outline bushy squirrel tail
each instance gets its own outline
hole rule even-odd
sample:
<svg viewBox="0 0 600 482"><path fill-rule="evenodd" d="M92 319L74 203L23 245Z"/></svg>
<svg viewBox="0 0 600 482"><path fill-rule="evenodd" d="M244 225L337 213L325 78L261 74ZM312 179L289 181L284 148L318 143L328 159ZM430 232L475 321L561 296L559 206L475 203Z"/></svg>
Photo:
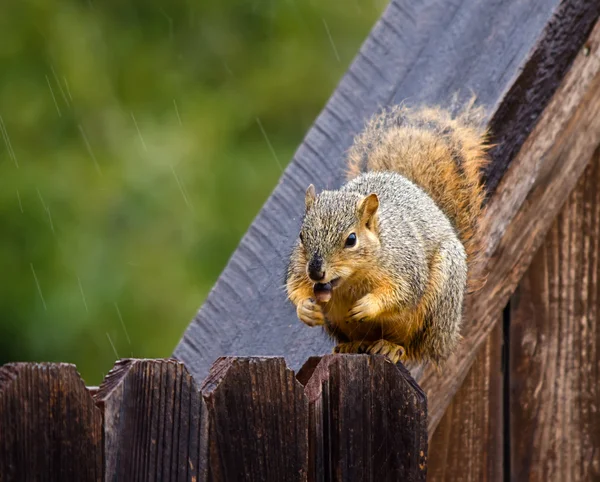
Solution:
<svg viewBox="0 0 600 482"><path fill-rule="evenodd" d="M483 128L483 109L474 107L474 98L454 115L449 111L433 107L421 108L411 108L403 106L395 106L373 117L368 123L365 129L356 139L348 154L348 176L350 180L365 171L393 171L401 174L423 189L448 217L454 226L466 250L470 267L476 258L479 250L474 238L478 221L482 213L485 194L481 176L483 167L488 163L487 134Z"/></svg>

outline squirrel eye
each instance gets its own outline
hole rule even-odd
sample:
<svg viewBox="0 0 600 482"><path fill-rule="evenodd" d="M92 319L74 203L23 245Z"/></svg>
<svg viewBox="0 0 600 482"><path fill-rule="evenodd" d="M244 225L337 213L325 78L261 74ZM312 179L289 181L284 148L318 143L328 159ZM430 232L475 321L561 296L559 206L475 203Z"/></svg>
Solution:
<svg viewBox="0 0 600 482"><path fill-rule="evenodd" d="M355 233L351 233L348 237L345 242L345 247L352 247L356 245L357 238Z"/></svg>

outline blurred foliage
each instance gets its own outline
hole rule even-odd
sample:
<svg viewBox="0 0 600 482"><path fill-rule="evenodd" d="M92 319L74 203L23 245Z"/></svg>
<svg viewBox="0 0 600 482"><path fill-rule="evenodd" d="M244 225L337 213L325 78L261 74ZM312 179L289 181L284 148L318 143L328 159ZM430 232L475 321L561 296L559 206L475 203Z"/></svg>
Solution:
<svg viewBox="0 0 600 482"><path fill-rule="evenodd" d="M0 8L0 230L0 363L19 359L75 362L87 383L97 385L118 357L168 357L252 220L278 181L282 166L288 162L385 6L382 0L222 0L218 1L174 0L5 0ZM269 138L278 159L273 155L260 127Z"/></svg>

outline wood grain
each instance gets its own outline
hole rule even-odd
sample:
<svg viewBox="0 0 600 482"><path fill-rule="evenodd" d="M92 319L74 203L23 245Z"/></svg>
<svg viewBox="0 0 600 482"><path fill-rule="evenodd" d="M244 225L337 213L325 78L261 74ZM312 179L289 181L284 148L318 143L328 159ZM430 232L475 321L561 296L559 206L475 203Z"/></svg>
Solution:
<svg viewBox="0 0 600 482"><path fill-rule="evenodd" d="M503 344L502 323L497 323L479 353L465 380L447 409L434 434L429 447L428 482L500 482L504 481L503 462L503 387L502 354Z"/></svg>
<svg viewBox="0 0 600 482"><path fill-rule="evenodd" d="M600 399L600 322L598 310L600 299L600 149L556 220L511 301L510 348L511 387L510 392L511 480L526 481L555 481L568 482L600 480L600 414L598 410Z"/></svg>
<svg viewBox="0 0 600 482"><path fill-rule="evenodd" d="M479 291L467 296L464 319L463 342L441 372L428 368L422 374L416 369L413 374L428 396L430 437L475 360L477 352L493 328L498 314L505 306L542 242L554 219L577 182L600 139L600 26L596 25L586 44L590 48L579 55L529 137L517 155L489 203L489 209L482 222L481 238L484 251L482 271L488 275L486 285Z"/></svg>
<svg viewBox="0 0 600 482"><path fill-rule="evenodd" d="M302 387L282 358L231 358L217 359L202 387L202 393L207 407L209 458L209 481L305 481L308 473L308 403Z"/></svg>
<svg viewBox="0 0 600 482"><path fill-rule="evenodd" d="M427 406L425 396L403 365L394 365L382 356L352 355L327 355L322 358L317 366L311 365L312 375L305 387L310 409L309 437L310 445L310 465L309 481L359 481L363 480L425 482L427 470Z"/></svg>
<svg viewBox="0 0 600 482"><path fill-rule="evenodd" d="M24 481L97 482L102 481L102 416L73 365L48 363L11 363L0 367L0 482Z"/></svg>
<svg viewBox="0 0 600 482"><path fill-rule="evenodd" d="M183 361L198 380L205 378L213 361L221 355L284 355L291 368L298 369L309 355L328 353L333 345L325 335L298 322L293 307L287 301L282 287L286 263L300 224L305 189L312 181L319 189L339 187L344 177L344 154L368 117L382 106L403 101L412 104L448 104L453 93L458 92L461 100L475 91L481 104L487 107L487 115L496 139L503 143L493 153L494 160L487 174L491 193L513 156L523 144L587 36L598 16L600 2L585 0L499 0L483 2L479 0L424 0L419 2L393 0L375 26L345 76L304 140L275 190L249 229L175 351L175 356ZM439 409L434 403L433 420L435 425L464 377L474 357L474 352L461 363L459 373L436 393L442 392ZM491 321L482 329L476 328L475 347L479 347L491 329ZM501 233L496 224L488 229ZM495 316L499 308L490 310Z"/></svg>
<svg viewBox="0 0 600 482"><path fill-rule="evenodd" d="M140 360L126 359L117 362L95 394L95 398L104 414L105 481L141 482L162 481L195 481L206 480L206 460L204 436L206 430L205 413L198 388L182 363L171 360Z"/></svg>

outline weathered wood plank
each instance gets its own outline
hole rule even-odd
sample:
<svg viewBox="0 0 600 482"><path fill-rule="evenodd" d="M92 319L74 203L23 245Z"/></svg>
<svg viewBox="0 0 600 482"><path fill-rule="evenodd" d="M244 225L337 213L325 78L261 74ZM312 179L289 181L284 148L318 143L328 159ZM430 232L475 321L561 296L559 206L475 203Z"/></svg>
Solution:
<svg viewBox="0 0 600 482"><path fill-rule="evenodd" d="M0 367L0 482L38 481L83 482L91 481L98 482L102 480L102 417L74 366L69 364L38 363L11 363Z"/></svg>
<svg viewBox="0 0 600 482"><path fill-rule="evenodd" d="M310 481L355 481L364 480L416 482L426 480L427 466L427 405L425 396L403 365L395 365L381 356L370 357L366 355L325 355L315 368L314 360L309 361L311 376L304 389L309 401Z"/></svg>
<svg viewBox="0 0 600 482"><path fill-rule="evenodd" d="M415 372L415 377L428 396L430 436L434 430L454 395L462 383L479 349L493 328L499 312L503 309L542 242L555 217L577 182L600 139L600 24L596 26L587 41L589 48L582 51L507 172L490 201L488 211L483 219L481 236L484 253L483 271L488 274L486 285L476 293L467 296L463 333L464 340L441 372L427 368L423 374Z"/></svg>
<svg viewBox="0 0 600 482"><path fill-rule="evenodd" d="M511 301L510 334L510 412L511 480L526 481L555 481L568 482L600 480L600 361L600 322L598 310L600 299L600 250L600 148L547 236Z"/></svg>
<svg viewBox="0 0 600 482"><path fill-rule="evenodd" d="M104 414L105 481L141 482L162 481L197 481L206 480L206 444L203 439L206 429L205 414L200 393L194 381L182 364L173 360L144 360L126 359L117 362L95 394L95 398Z"/></svg>
<svg viewBox="0 0 600 482"><path fill-rule="evenodd" d="M409 103L447 103L452 92L460 92L462 98L474 91L483 105L488 106L487 114L496 139L503 143L493 153L494 160L488 172L489 188L493 190L514 154L519 150L586 37L600 10L600 2L583 0L501 0L486 2L475 0L426 0L419 2L393 0L365 43L349 70L303 142L274 192L254 222L175 351L175 356L183 360L199 381L205 377L213 361L220 355L284 355L291 368L297 369L309 355L330 352L331 341L320 332L297 322L292 306L286 302L282 280L288 255L298 231L306 186L312 182L319 188L339 186L343 182L344 153L367 118L381 106L404 100ZM440 409L434 408L434 426L464 377L475 355L469 355L451 389L444 393ZM480 345L489 331L478 329L476 346Z"/></svg>
<svg viewBox="0 0 600 482"><path fill-rule="evenodd" d="M428 482L500 482L504 481L503 462L503 418L502 323L497 323L478 355L465 380L446 411L435 432L429 447Z"/></svg>
<svg viewBox="0 0 600 482"><path fill-rule="evenodd" d="M308 403L302 387L282 358L222 358L216 361L202 387L202 393L207 409L209 457L209 480L214 481L302 481L306 480L308 471Z"/></svg>

